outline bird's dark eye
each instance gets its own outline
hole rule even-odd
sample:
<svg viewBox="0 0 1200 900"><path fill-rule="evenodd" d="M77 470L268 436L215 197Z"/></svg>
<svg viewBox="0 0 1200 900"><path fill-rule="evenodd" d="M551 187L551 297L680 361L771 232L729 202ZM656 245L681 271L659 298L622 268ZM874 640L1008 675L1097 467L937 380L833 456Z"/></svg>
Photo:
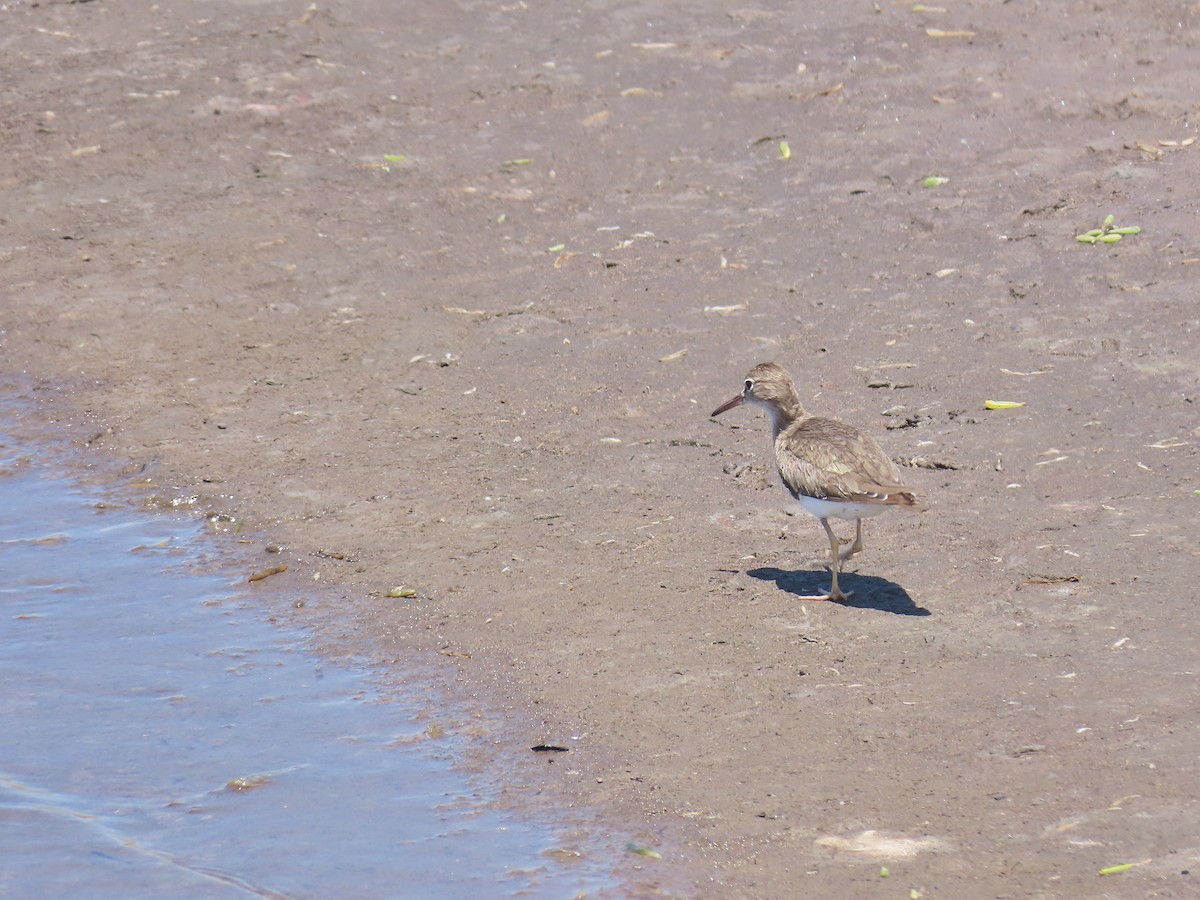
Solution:
<svg viewBox="0 0 1200 900"><path fill-rule="evenodd" d="M754 381L751 379L747 379L745 382L745 391L750 392L753 390L754 385Z"/></svg>

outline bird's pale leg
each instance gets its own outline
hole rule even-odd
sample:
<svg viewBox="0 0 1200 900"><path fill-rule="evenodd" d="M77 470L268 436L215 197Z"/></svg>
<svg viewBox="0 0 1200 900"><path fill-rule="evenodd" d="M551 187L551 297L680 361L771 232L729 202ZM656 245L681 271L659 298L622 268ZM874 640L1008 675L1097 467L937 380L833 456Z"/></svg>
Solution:
<svg viewBox="0 0 1200 900"><path fill-rule="evenodd" d="M848 548L840 551L840 559L844 561L863 550L862 537L862 519L856 519L856 537L852 545Z"/></svg>
<svg viewBox="0 0 1200 900"><path fill-rule="evenodd" d="M829 537L831 548L831 562L832 584L830 591L826 594L821 595L801 596L801 600L823 600L842 601L850 599L854 594L843 594L838 587L838 579L840 559L839 550L839 540L830 527L827 519L821 517L819 521Z"/></svg>

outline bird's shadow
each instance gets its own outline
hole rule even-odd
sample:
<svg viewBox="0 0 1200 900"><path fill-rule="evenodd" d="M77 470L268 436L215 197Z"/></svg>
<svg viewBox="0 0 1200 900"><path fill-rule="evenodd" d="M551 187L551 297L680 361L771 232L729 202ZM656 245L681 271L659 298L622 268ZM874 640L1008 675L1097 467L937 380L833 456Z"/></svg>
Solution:
<svg viewBox="0 0 1200 900"><path fill-rule="evenodd" d="M849 574L842 572L839 576L839 586L844 593L854 593L852 597L844 601L837 601L839 605L863 609L873 609L898 615L913 616L930 616L930 611L917 605L903 588L892 582L876 576ZM799 596L818 594L828 590L831 576L827 570L813 571L788 571L772 567L761 567L746 571L749 576L765 581L773 581L780 589Z"/></svg>

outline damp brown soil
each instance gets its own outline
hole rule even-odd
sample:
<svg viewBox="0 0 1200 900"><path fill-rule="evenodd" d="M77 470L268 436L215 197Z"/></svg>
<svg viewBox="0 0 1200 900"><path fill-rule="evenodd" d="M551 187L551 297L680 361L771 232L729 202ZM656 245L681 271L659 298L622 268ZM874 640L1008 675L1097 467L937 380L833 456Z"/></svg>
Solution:
<svg viewBox="0 0 1200 900"><path fill-rule="evenodd" d="M0 855L6 860L0 890L6 896L370 897L405 896L623 897L662 883L643 866L629 865L628 836L548 805L517 810L496 800L505 786L502 764L481 772L459 764L479 744L502 740L503 722L457 701L429 666L390 671L344 656L333 662L309 648L311 629L282 624L279 606L320 606L324 589L266 597L240 572L236 539L204 534L204 524L180 512L129 509L112 494L63 476L63 443L10 443L10 411L0 397L0 621L4 621L0 705Z"/></svg>
<svg viewBox="0 0 1200 900"><path fill-rule="evenodd" d="M599 811L664 858L639 857L696 896L861 896L879 882L924 896L1191 896L1200 866L1196 748L1197 421L1200 170L1195 82L1200 7L1174 3L775 4L731 10L715 4L228 3L8 3L1 10L4 362L51 423L148 482L145 503L179 500L283 547L290 567L264 587L284 593L320 582L338 596L320 611L296 611L328 656L368 654L383 669L429 660L513 727L472 764L515 763L509 803L536 798ZM871 431L897 460L926 509L874 519L842 585L856 596L844 605L798 601L825 582L823 536L813 519L788 516L773 474L766 423L744 411L708 420L753 364L770 358L791 369L807 407ZM1111 216L1142 231L1111 244L1075 240ZM534 742L570 746L567 754L531 755Z"/></svg>

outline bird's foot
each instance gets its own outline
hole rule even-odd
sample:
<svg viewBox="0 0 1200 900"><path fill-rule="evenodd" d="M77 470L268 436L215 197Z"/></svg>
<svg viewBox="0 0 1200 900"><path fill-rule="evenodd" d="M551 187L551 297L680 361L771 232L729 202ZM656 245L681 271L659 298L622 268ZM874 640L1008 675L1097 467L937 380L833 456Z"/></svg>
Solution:
<svg viewBox="0 0 1200 900"><path fill-rule="evenodd" d="M854 596L854 592L843 592L839 590L832 590L826 593L817 595L800 596L796 599L803 601L821 601L844 602L849 601Z"/></svg>

